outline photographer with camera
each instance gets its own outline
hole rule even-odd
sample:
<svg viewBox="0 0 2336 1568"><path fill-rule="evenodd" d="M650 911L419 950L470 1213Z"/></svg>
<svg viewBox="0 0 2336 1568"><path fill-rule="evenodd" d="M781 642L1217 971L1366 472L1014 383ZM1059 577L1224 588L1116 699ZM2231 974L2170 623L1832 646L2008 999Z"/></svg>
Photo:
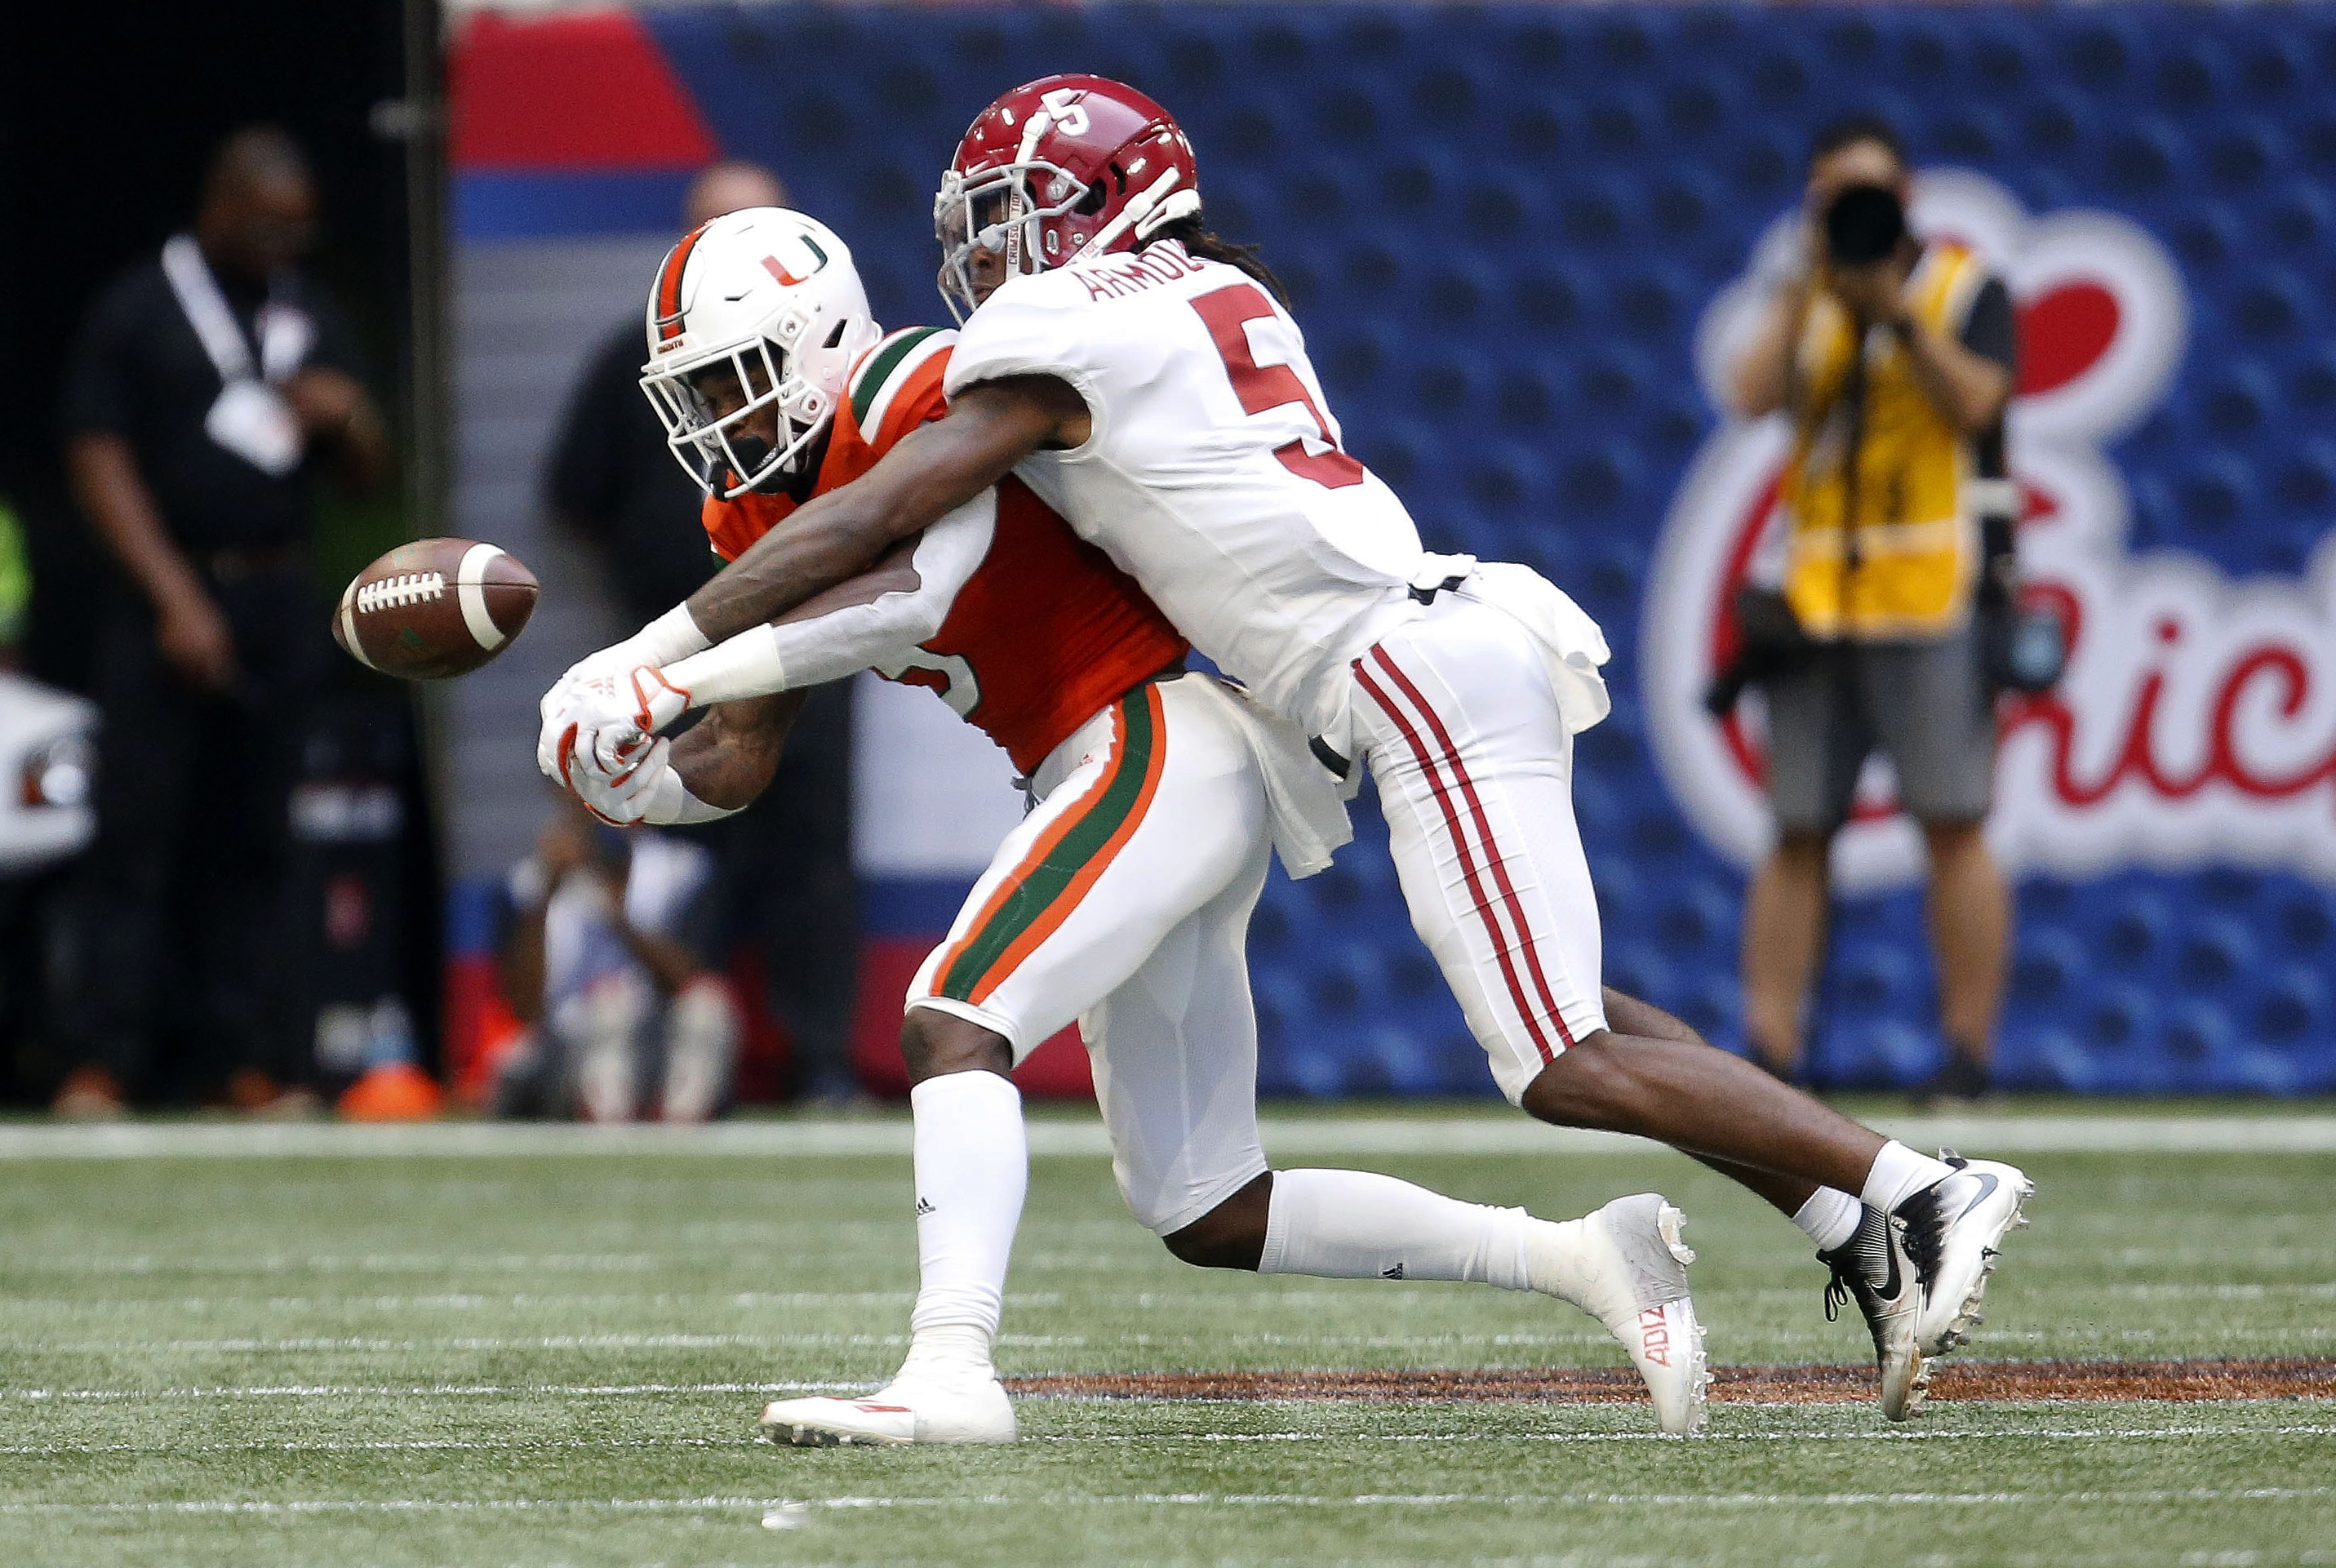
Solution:
<svg viewBox="0 0 2336 1568"><path fill-rule="evenodd" d="M1832 125L1815 141L1807 179L1806 266L1777 290L1767 317L1732 369L1734 401L1747 418L1784 410L1796 433L1780 493L1786 528L1781 584L1746 591L1738 607L1752 659L1715 684L1713 706L1723 709L1747 677L1765 687L1768 726L1767 784L1779 838L1748 888L1741 952L1747 1035L1759 1060L1782 1076L1798 1071L1806 998L1824 949L1829 842L1848 817L1864 759L1878 747L1895 768L1899 800L1922 826L1930 864L1928 911L1949 1059L1922 1091L1922 1099L1973 1099L1985 1093L2011 920L2008 886L1982 837L1996 753L1995 691L2049 682L2051 658L2020 663L2011 545L2018 495L2004 467L2003 414L2015 380L2015 318L2007 289L1968 248L1913 235L1905 222L1910 176L1897 136L1882 120L1862 116Z"/></svg>

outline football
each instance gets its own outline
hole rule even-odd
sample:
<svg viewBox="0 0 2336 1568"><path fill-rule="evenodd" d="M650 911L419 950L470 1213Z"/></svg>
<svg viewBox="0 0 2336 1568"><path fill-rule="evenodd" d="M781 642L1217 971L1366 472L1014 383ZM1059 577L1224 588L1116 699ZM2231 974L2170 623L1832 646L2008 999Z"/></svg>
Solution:
<svg viewBox="0 0 2336 1568"><path fill-rule="evenodd" d="M453 677L475 669L495 657L525 627L536 604L540 584L525 565L494 545L455 538L431 538L406 543L381 556L348 584L339 601L333 629L339 646L368 667L403 679L425 680Z"/></svg>

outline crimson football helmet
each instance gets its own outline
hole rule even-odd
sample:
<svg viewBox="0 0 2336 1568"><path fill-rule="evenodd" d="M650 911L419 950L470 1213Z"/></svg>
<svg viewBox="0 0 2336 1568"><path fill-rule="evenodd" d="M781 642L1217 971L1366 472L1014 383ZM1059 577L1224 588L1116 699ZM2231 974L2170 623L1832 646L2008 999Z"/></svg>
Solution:
<svg viewBox="0 0 2336 1568"><path fill-rule="evenodd" d="M959 322L977 305L971 266L977 250L1004 254L1006 276L1046 270L1094 256L1138 246L1161 227L1201 210L1194 157L1183 131L1156 102L1122 83L1090 74L1056 74L1012 89L982 111L961 140L935 200L934 220L944 256L940 289Z"/></svg>

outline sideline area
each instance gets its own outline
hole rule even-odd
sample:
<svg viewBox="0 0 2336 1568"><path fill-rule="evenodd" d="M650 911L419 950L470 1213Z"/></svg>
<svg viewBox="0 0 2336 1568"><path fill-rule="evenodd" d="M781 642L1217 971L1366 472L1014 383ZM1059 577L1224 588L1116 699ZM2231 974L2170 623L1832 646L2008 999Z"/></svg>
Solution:
<svg viewBox="0 0 2336 1568"><path fill-rule="evenodd" d="M0 1160L243 1157L532 1157L554 1155L700 1155L716 1158L907 1156L911 1131L906 1115L889 1112L860 1118L738 1120L689 1127L468 1122L404 1124L143 1122L71 1125L32 1124L0 1125ZM2224 1114L2181 1115L2177 1112L1876 1116L1872 1125L1913 1146L1981 1150L2006 1156L2064 1153L2321 1154L2336 1152L2336 1115ZM1553 1128L1494 1109L1427 1115L1267 1115L1262 1123L1266 1149L1277 1159L1409 1154L1611 1154L1640 1144L1622 1135ZM1103 1126L1094 1120L1039 1114L1028 1125L1033 1156L1106 1156L1110 1151Z"/></svg>

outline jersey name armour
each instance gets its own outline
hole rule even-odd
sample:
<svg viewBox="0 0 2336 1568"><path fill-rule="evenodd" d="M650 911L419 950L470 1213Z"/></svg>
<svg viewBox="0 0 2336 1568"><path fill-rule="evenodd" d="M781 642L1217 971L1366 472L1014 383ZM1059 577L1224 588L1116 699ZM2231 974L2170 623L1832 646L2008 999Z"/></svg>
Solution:
<svg viewBox="0 0 2336 1568"><path fill-rule="evenodd" d="M1348 701L1350 660L1418 611L1407 590L1425 553L1413 521L1394 492L1344 451L1297 326L1261 284L1234 267L1192 256L1177 241L1161 240L1142 250L1012 279L976 309L959 337L946 376L951 395L982 381L1030 373L1059 376L1085 398L1094 432L1079 449L1033 454L1016 471L1045 502L1138 580L1194 645L1271 710L1319 734L1333 729Z"/></svg>
<svg viewBox="0 0 2336 1568"><path fill-rule="evenodd" d="M1144 680L1182 662L1190 647L1128 576L1078 538L1020 482L1010 476L997 486L996 525L982 563L958 591L941 628L902 664L878 671L888 678L931 687L1002 746L1026 775L1084 722ZM956 334L920 327L892 334L876 345L852 371L848 399L839 408L812 494L823 494L863 475L905 433L947 412L942 385ZM708 499L702 519L715 552L730 561L797 508L792 498L752 492L730 502Z"/></svg>

